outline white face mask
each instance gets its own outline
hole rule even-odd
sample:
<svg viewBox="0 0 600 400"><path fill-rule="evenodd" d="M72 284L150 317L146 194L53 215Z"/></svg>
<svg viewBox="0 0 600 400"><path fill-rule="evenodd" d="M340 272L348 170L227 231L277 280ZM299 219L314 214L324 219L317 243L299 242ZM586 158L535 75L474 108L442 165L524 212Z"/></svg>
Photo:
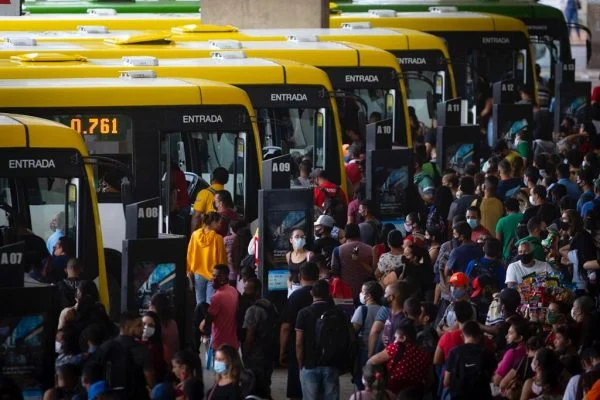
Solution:
<svg viewBox="0 0 600 400"><path fill-rule="evenodd" d="M459 199L462 197L462 191L458 190L456 193L456 198Z"/></svg>
<svg viewBox="0 0 600 400"><path fill-rule="evenodd" d="M361 304L366 304L365 294L361 292L360 294L359 292L359 300Z"/></svg>
<svg viewBox="0 0 600 400"><path fill-rule="evenodd" d="M535 203L534 196L530 195L529 198L529 203L533 205L535 205Z"/></svg>
<svg viewBox="0 0 600 400"><path fill-rule="evenodd" d="M144 339L148 339L154 335L155 331L155 327L149 326L144 326L142 337Z"/></svg>
<svg viewBox="0 0 600 400"><path fill-rule="evenodd" d="M62 343L58 341L55 341L55 353L60 354L62 353Z"/></svg>

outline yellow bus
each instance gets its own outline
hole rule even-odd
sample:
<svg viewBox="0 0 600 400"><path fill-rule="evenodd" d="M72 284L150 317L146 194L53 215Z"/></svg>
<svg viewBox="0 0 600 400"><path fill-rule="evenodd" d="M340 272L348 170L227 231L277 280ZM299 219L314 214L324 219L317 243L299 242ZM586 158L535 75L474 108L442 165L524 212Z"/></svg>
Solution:
<svg viewBox="0 0 600 400"><path fill-rule="evenodd" d="M215 40L241 41L241 43L228 42L229 46L243 49L253 56L266 57L262 52L255 54L254 51L263 50L264 45L257 49L243 42L270 40L289 40L293 38L312 38L316 41L343 41L372 46L385 50L395 55L402 68L402 75L405 79L408 105L414 107L419 120L431 126L432 120L429 109L436 109L435 104L428 106L427 99L431 97L437 102L457 97L452 66L447 48L443 40L436 36L418 31L403 29L368 28L351 26L347 29L243 29L195 24L172 29L172 33L157 31L128 31L110 30L105 27L97 27L81 26L79 30L68 31L20 32L0 31L0 38L13 39L19 34L24 47L28 43L33 47L42 49L48 46L47 42L63 42L66 48L70 42L74 45L84 42L93 49L115 47L135 46L162 40L169 43L169 53L151 54L160 57L190 57L197 56L195 50L205 49L207 45L197 41ZM286 54L280 56L292 59L297 59L286 53L299 48L296 44L285 48ZM303 62L315 64L310 58Z"/></svg>
<svg viewBox="0 0 600 400"><path fill-rule="evenodd" d="M126 57L120 59L43 58L43 62L26 56L0 61L0 79L115 77L125 71L151 71L161 77L179 78L184 77L199 78L224 82L244 89L248 94L256 113L260 134L260 142L263 156L273 156L290 153L296 158L311 158L314 168L326 169L332 181L347 189L341 150L341 131L336 103L333 98L333 89L327 75L317 67L286 60L271 60L255 58L226 58L238 54L225 53L206 58L174 59L160 59L152 57Z"/></svg>
<svg viewBox="0 0 600 400"><path fill-rule="evenodd" d="M110 9L89 9L87 14L60 14L26 15L14 17L0 17L0 29L8 31L17 31L30 30L34 31L57 30L71 30L78 29L78 26L85 25L105 26L111 29L146 29L150 27L154 29L168 29L180 25L200 23L200 13L161 13L154 14L146 13L126 13L120 14Z"/></svg>
<svg viewBox="0 0 600 400"><path fill-rule="evenodd" d="M41 42L24 38L15 40L14 45L0 48L0 59L31 52L40 54L55 53L74 55L82 55L92 58L118 58L124 56L153 56L163 58L208 56L215 52L227 57L227 53L233 53L243 45L243 51L247 56L286 59L307 63L324 70L331 81L339 106L343 132L350 130L363 131L369 116L379 114L381 118L392 119L394 136L399 145L411 146L411 141L406 101L404 80L396 58L387 52L370 46L350 43L322 42L306 41L297 37L293 42L248 42L242 44L230 41L190 42L160 45L150 44L154 41L140 43L137 37L134 44L117 44L98 42L93 43Z"/></svg>
<svg viewBox="0 0 600 400"><path fill-rule="evenodd" d="M109 307L108 283L93 172L91 165L87 164L88 152L82 137L72 129L53 121L22 115L2 113L0 117L0 207L0 247L12 245L20 239L15 234L18 218L36 236L46 241L53 232L49 227L49 223L60 213L64 213L65 219L64 234L75 242L76 256L85 261L87 275L93 278L97 277L101 301L105 306Z"/></svg>
<svg viewBox="0 0 600 400"><path fill-rule="evenodd" d="M498 15L469 12L457 12L452 8L437 7L428 12L397 12L389 10L372 10L367 13L344 13L330 16L330 23L332 27L366 26L389 28L396 27L423 31L440 37L446 41L453 64L456 82L459 96L468 99L471 106L476 104L477 84L485 85L505 79L515 79L518 84L527 86L535 94L537 90L537 83L535 77L535 65L530 47L527 27L520 20Z"/></svg>
<svg viewBox="0 0 600 400"><path fill-rule="evenodd" d="M222 83L198 79L139 78L131 76L127 78L53 79L18 79L0 80L0 106L4 111L35 116L59 122L79 132L90 154L95 157L104 157L124 165L128 172L98 164L94 170L96 187L93 195L85 194L84 201L98 197L100 219L102 223L102 243L109 249L120 252L125 234L125 222L120 188L124 177L132 177L132 203L160 197L163 209L169 210L168 188L171 164L179 166L186 175L190 197L205 186L212 170L217 167L224 167L230 172L230 178L226 188L231 193L238 210L250 218L256 218L257 202L256 194L260 183L259 168L261 160L258 133L253 109L247 94L241 89ZM117 261L117 266L107 262L108 273L119 281L121 265ZM63 143L55 134L52 143ZM84 237L85 243L93 238Z"/></svg>

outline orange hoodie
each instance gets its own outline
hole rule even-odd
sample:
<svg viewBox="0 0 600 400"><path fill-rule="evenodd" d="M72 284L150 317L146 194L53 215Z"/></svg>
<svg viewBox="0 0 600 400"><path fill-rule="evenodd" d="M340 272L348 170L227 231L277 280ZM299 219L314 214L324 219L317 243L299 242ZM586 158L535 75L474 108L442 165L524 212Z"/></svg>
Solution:
<svg viewBox="0 0 600 400"><path fill-rule="evenodd" d="M212 280L212 274L214 266L218 264L223 264L227 265L227 260L223 237L214 231L201 228L193 232L188 246L187 257L187 271L200 275L208 280Z"/></svg>

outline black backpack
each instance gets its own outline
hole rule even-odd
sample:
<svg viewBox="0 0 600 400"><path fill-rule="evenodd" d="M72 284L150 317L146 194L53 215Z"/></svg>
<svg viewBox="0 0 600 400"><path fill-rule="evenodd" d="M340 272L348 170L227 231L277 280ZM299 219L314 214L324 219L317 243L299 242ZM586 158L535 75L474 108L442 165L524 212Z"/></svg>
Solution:
<svg viewBox="0 0 600 400"><path fill-rule="evenodd" d="M138 398L141 392L146 390L143 385L140 389L138 382L144 382L145 378L141 367L136 365L133 359L132 350L137 344L130 346L126 346L120 341L116 339L112 339L100 346L99 353L99 361L103 369L103 376L108 387L113 390L118 390L121 395L119 398L126 399Z"/></svg>
<svg viewBox="0 0 600 400"><path fill-rule="evenodd" d="M326 190L323 187L319 186L319 190L322 192L325 197L322 207L322 214L331 216L334 219L336 226L342 229L344 229L347 218L347 208L345 204L341 195L341 188L338 186L336 186L336 191L334 195L332 195Z"/></svg>
<svg viewBox="0 0 600 400"><path fill-rule="evenodd" d="M490 377L486 375L484 362L485 350L483 346L476 346L469 349L471 351L461 351L457 366L457 371L453 373L449 388L453 399L454 397L467 398L481 398L485 393L489 393L490 387L489 388Z"/></svg>
<svg viewBox="0 0 600 400"><path fill-rule="evenodd" d="M342 310L336 307L327 310L317 317L315 328L314 344L317 356L317 364L320 366L328 366L335 367L339 369L340 374L353 371L358 351L358 338L353 328L347 315Z"/></svg>
<svg viewBox="0 0 600 400"><path fill-rule="evenodd" d="M267 344L265 347L268 352L274 350L276 334L279 332L278 325L279 315L278 311L275 306L271 302L267 305L260 301L257 301L254 305L264 310L267 315L267 319L264 324L264 328L258 330L258 339L263 343Z"/></svg>

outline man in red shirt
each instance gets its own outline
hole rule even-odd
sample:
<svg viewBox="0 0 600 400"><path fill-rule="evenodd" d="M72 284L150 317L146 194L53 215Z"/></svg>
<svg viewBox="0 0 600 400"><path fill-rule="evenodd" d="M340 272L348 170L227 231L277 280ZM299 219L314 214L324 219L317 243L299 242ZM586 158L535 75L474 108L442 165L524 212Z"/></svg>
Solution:
<svg viewBox="0 0 600 400"><path fill-rule="evenodd" d="M479 207L475 206L470 206L466 212L466 220L471 228L471 241L477 243L480 238L489 237L493 237L489 231L481 224L481 213Z"/></svg>
<svg viewBox="0 0 600 400"><path fill-rule="evenodd" d="M361 158L361 154L362 150L361 147L358 143L354 143L349 147L348 151L353 158L345 165L345 169L347 178L352 185L356 185L361 182L362 178L362 174L360 166Z"/></svg>
<svg viewBox="0 0 600 400"><path fill-rule="evenodd" d="M441 337L436 348L433 361L434 365L444 365L451 350L465 342L462 334L462 330L465 323L473 319L473 310L471 304L467 301L458 301L454 303L454 310L459 325L458 329L444 333ZM493 351L493 344L486 336L484 339L484 345L488 351Z"/></svg>
<svg viewBox="0 0 600 400"><path fill-rule="evenodd" d="M200 331L204 331L206 326L212 323L211 336L211 348L215 350L219 348L222 344L227 344L239 349L239 344L237 334L237 315L239 295L238 291L233 287L229 285L229 269L227 265L221 264L216 264L213 270L213 280L212 284L214 290L205 320L199 326Z"/></svg>
<svg viewBox="0 0 600 400"><path fill-rule="evenodd" d="M336 196L340 197L345 205L347 205L347 198L344 192L341 187L330 181L325 170L319 170L316 177L317 187L314 188L314 205L322 209L325 201L328 197L332 198Z"/></svg>

